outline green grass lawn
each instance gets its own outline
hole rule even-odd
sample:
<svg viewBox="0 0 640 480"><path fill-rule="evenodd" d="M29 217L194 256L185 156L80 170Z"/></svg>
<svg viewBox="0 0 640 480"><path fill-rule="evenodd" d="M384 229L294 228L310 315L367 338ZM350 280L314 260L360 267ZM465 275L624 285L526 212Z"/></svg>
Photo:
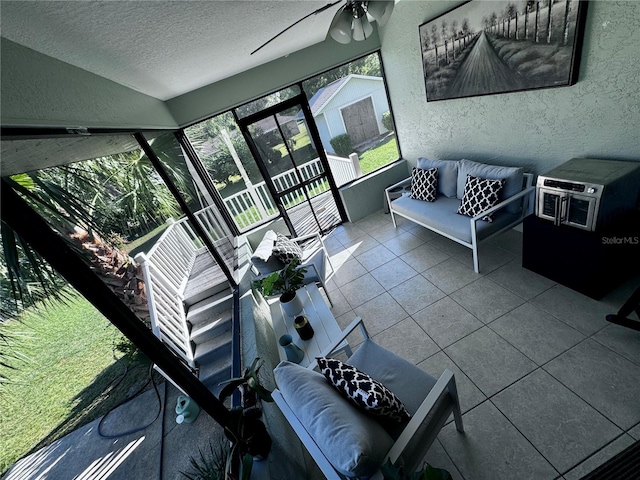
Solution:
<svg viewBox="0 0 640 480"><path fill-rule="evenodd" d="M22 362L12 361L16 369L8 372L10 383L0 386L0 436L2 443L0 450L0 475L21 457L44 446L102 415L140 388L147 381L149 362L138 354L132 359L139 368L131 365L129 373L118 386L113 382L123 374L123 364L114 360L113 345L123 336L87 301L79 295L65 305L56 305L41 315L29 313L24 316L23 322L9 321L2 328L7 333L21 336L13 347L28 360ZM116 352L117 357L122 357L122 353Z"/></svg>
<svg viewBox="0 0 640 480"><path fill-rule="evenodd" d="M366 151L359 155L360 164L363 175L365 175L389 163L398 159L398 151L395 136L389 136L381 145Z"/></svg>

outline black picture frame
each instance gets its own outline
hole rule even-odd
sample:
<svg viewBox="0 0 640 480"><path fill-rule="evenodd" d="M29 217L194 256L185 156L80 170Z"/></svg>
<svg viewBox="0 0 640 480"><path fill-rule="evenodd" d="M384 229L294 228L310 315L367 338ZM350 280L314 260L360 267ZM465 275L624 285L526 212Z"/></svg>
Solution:
<svg viewBox="0 0 640 480"><path fill-rule="evenodd" d="M419 34L427 102L573 85L578 81L579 68L588 2L584 0L549 0L537 1L515 0L470 0L419 26Z"/></svg>

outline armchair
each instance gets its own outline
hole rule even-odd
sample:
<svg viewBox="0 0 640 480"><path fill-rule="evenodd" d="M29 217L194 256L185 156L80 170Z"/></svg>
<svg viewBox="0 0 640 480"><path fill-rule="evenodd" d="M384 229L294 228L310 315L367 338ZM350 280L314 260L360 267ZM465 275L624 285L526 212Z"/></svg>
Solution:
<svg viewBox="0 0 640 480"><path fill-rule="evenodd" d="M321 236L319 233L315 233L290 239L301 247L302 251L302 255L300 268L304 268L307 270L303 281L305 285L315 283L323 288L328 299L332 307L333 304L326 288L325 283L328 279L327 270L327 264L331 269L330 273L333 274L334 270L329 258L328 254ZM251 259L253 270L256 275L256 279L262 278L285 267L284 263L272 254L276 233L269 229L265 234L262 240L253 253Z"/></svg>
<svg viewBox="0 0 640 480"><path fill-rule="evenodd" d="M287 362L281 362L274 371L277 388L272 394L273 399L327 479L366 478L382 479L380 468L388 459L393 463L401 461L408 473L418 469L426 453L452 412L458 432L463 432L462 420L454 374L447 369L438 380L414 365L375 343L370 337L361 318L356 318L325 352L327 356L359 326L365 340L347 362L384 385L400 399L411 416L407 422L392 424L371 416L349 402L328 383L323 375L312 370L318 365L315 361L307 368Z"/></svg>

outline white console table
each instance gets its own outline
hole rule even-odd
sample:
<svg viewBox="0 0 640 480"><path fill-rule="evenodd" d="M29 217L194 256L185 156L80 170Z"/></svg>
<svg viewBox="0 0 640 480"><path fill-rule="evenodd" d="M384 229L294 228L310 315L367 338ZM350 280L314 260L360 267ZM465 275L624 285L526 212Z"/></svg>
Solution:
<svg viewBox="0 0 640 480"><path fill-rule="evenodd" d="M315 284L310 284L299 290L297 294L302 297L304 308L300 315L306 315L314 331L313 338L305 341L300 338L293 325L294 318L285 314L281 307L280 302L276 299L270 306L273 326L277 344L279 338L285 334L291 335L293 342L304 351L305 357L299 364L306 367L314 361L316 357L321 356L328 346L337 338L341 337L342 331ZM282 361L287 359L285 349L278 344L279 357ZM339 349L345 351L349 357L352 351L346 341Z"/></svg>

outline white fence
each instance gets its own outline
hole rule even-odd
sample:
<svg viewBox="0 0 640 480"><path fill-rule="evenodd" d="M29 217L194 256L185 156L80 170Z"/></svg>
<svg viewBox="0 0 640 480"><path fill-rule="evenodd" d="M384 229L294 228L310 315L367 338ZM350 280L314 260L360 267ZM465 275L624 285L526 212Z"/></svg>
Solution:
<svg viewBox="0 0 640 480"><path fill-rule="evenodd" d="M189 330L183 305L183 292L195 259L197 248L192 239L197 238L188 223L170 221L170 225L148 253L139 253L134 259L142 266L153 333L165 343L191 367L195 368L194 351L190 341Z"/></svg>
<svg viewBox="0 0 640 480"><path fill-rule="evenodd" d="M278 211L263 181L224 199L225 203L241 231L257 223L278 216ZM298 179L294 168L275 176L272 180L278 192L294 187L304 181L319 175L323 172L320 159L316 159L298 167L302 178ZM327 155L331 171L338 187L362 175L357 154L353 153L349 159ZM315 181L305 187L308 194L314 196L329 190L329 183L324 179ZM284 202L287 209L299 204L307 199L299 189L284 196Z"/></svg>

